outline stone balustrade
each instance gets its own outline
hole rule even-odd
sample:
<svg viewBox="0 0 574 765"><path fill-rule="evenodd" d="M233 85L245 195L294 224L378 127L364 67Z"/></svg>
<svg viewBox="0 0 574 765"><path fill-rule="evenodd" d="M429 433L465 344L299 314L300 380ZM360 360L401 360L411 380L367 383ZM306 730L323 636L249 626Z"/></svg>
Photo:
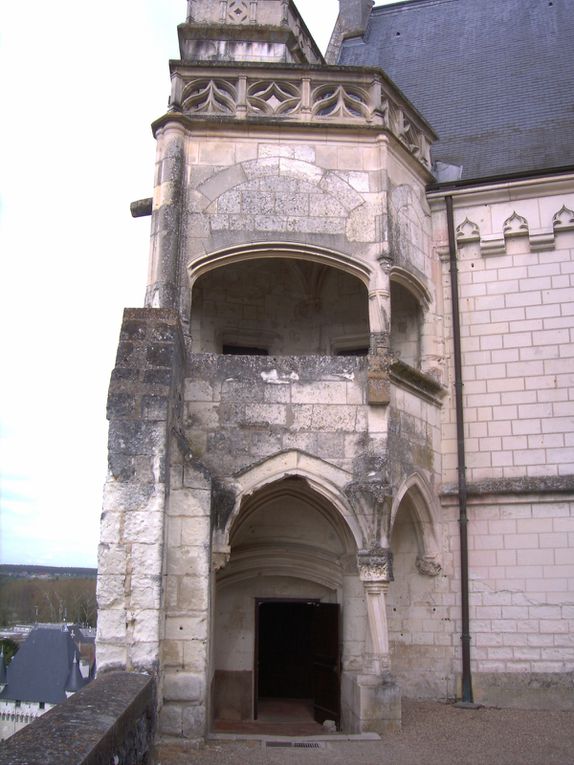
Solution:
<svg viewBox="0 0 574 765"><path fill-rule="evenodd" d="M147 765L151 762L156 715L155 682L150 676L123 672L106 674L98 678L62 704L55 707L0 744L0 761L5 765Z"/></svg>
<svg viewBox="0 0 574 765"><path fill-rule="evenodd" d="M436 138L432 130L418 113L379 69L331 67L328 71L324 68L271 65L243 64L240 70L235 66L225 63L193 64L172 61L172 92L170 102L171 112L156 123L157 127L178 113L189 119L226 119L271 122L302 123L314 126L339 125L343 127L372 127L386 130L398 139L408 152L426 167L430 168L430 145Z"/></svg>

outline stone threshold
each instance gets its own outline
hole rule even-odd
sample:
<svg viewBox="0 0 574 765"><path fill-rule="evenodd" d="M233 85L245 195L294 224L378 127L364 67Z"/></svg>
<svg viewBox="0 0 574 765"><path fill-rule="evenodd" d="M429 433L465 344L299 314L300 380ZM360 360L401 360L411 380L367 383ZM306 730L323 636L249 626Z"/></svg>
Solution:
<svg viewBox="0 0 574 765"><path fill-rule="evenodd" d="M214 732L207 735L207 741L227 741L231 742L236 741L260 741L265 745L272 743L279 743L290 744L318 742L354 742L377 741L381 740L381 736L373 732L368 732L357 734L352 734L340 733L304 736L286 736L266 734L250 733L241 734L239 733L226 733Z"/></svg>

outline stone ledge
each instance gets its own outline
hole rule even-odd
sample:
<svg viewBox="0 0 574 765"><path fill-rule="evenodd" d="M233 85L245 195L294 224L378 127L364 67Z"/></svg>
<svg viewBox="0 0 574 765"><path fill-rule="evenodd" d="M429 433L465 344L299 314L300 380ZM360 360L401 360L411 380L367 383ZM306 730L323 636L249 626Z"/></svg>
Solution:
<svg viewBox="0 0 574 765"><path fill-rule="evenodd" d="M436 380L428 375L420 371L401 361L398 361L390 366L390 379L392 383L418 396L428 402L440 407L443 399L447 392L446 388Z"/></svg>
<svg viewBox="0 0 574 765"><path fill-rule="evenodd" d="M467 489L469 496L516 494L557 493L567 493L574 492L574 475L564 475L566 476L528 477L485 480L468 484ZM446 497L458 495L458 487L454 485L446 485L440 495Z"/></svg>
<svg viewBox="0 0 574 765"><path fill-rule="evenodd" d="M122 765L149 765L156 723L155 682L151 676L129 673L110 673L99 677L64 703L52 709L0 745L0 761L5 765Z"/></svg>

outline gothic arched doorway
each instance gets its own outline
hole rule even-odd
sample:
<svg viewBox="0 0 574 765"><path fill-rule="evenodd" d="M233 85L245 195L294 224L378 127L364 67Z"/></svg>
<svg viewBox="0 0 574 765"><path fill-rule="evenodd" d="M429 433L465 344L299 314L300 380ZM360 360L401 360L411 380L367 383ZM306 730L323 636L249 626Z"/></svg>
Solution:
<svg viewBox="0 0 574 765"><path fill-rule="evenodd" d="M261 719L263 711L273 709L277 718L293 709L303 719L308 710L308 719L320 722L330 719L341 727L341 706L346 704L340 674L360 668L366 629L366 617L356 565L357 546L348 526L335 507L300 477L292 476L271 483L244 499L230 534L230 560L218 573L215 586L212 714L216 720L239 721Z"/></svg>

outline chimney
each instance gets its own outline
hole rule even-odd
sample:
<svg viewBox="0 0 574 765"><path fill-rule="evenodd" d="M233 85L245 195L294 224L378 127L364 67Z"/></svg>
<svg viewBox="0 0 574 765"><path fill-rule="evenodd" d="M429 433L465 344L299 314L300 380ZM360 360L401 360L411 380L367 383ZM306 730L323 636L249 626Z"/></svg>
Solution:
<svg viewBox="0 0 574 765"><path fill-rule="evenodd" d="M351 37L363 36L367 26L371 9L375 0L339 0L339 13L327 50L325 57L328 64L336 64L337 62L341 46L344 39Z"/></svg>
<svg viewBox="0 0 574 765"><path fill-rule="evenodd" d="M363 35L366 29L371 9L374 3L374 0L339 0L339 18L341 25L341 32L343 38Z"/></svg>

